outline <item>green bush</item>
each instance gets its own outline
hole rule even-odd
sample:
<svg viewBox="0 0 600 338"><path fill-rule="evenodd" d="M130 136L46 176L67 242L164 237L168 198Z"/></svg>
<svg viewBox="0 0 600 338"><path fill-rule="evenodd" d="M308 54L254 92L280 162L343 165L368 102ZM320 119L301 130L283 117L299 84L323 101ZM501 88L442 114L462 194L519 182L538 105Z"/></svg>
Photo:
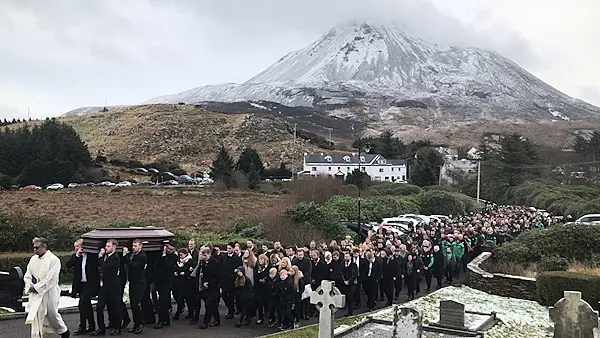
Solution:
<svg viewBox="0 0 600 338"><path fill-rule="evenodd" d="M569 260L587 261L595 254L600 254L600 226L589 225L573 224L575 225L558 226L525 232L518 236L514 242L520 243L531 249L535 260L539 260L544 256L558 255Z"/></svg>
<svg viewBox="0 0 600 338"><path fill-rule="evenodd" d="M326 236L333 239L339 239L350 233L349 230L344 227L340 221L343 218L339 211L325 204L321 205L311 202L302 202L291 208L286 211L286 215L290 217L294 222L302 226L312 227L320 229L325 232Z"/></svg>
<svg viewBox="0 0 600 338"><path fill-rule="evenodd" d="M528 263L535 259L535 255L531 249L523 244L515 241L511 242L508 242L499 247L495 248L493 252L494 258L500 262Z"/></svg>
<svg viewBox="0 0 600 338"><path fill-rule="evenodd" d="M418 198L421 213L427 215L437 214L448 215L460 215L465 213L465 205L461 200L451 193L440 190L430 190L419 195Z"/></svg>
<svg viewBox="0 0 600 338"><path fill-rule="evenodd" d="M0 254L0 271L8 271L14 267L19 265L25 274L30 258L34 255L30 247L29 252L20 253L6 253ZM72 252L53 252L61 261L61 270L59 278L59 283L69 283L72 279L72 271L66 268L66 263L71 256Z"/></svg>
<svg viewBox="0 0 600 338"><path fill-rule="evenodd" d="M595 309L599 309L600 293L600 276L596 276L562 271L553 271L551 272L544 272L537 275L536 280L536 285L538 300L539 303L546 306L552 306L564 296L564 291L580 291L582 294L582 298L586 301Z"/></svg>
<svg viewBox="0 0 600 338"><path fill-rule="evenodd" d="M373 195L386 195L401 196L414 195L422 193L423 191L420 187L413 185L401 183L379 182L369 188L369 192Z"/></svg>
<svg viewBox="0 0 600 338"><path fill-rule="evenodd" d="M544 256L540 261L537 266L537 272L554 271L566 271L569 266L568 260L564 258L557 255L551 256Z"/></svg>

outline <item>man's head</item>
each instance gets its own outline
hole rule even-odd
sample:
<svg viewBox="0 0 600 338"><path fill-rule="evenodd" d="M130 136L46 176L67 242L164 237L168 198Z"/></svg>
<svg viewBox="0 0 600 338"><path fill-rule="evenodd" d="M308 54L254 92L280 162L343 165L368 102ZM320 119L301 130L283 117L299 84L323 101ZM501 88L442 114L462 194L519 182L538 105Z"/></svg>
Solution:
<svg viewBox="0 0 600 338"><path fill-rule="evenodd" d="M228 254L233 254L234 252L234 245L233 243L229 243L228 245L227 243L226 250Z"/></svg>
<svg viewBox="0 0 600 338"><path fill-rule="evenodd" d="M347 253L344 253L344 261L346 262L350 262L352 257L350 253L349 252L345 252Z"/></svg>
<svg viewBox="0 0 600 338"><path fill-rule="evenodd" d="M382 258L386 258L387 256L387 251L385 250L380 250L380 257Z"/></svg>
<svg viewBox="0 0 600 338"><path fill-rule="evenodd" d="M268 246L265 244L263 244L262 247L263 253L267 253L269 250Z"/></svg>
<svg viewBox="0 0 600 338"><path fill-rule="evenodd" d="M196 248L196 244L194 239L190 239L188 243L188 248L190 251L195 249Z"/></svg>
<svg viewBox="0 0 600 338"><path fill-rule="evenodd" d="M82 250L83 240L84 239L79 239L74 242L74 251L76 252L80 252Z"/></svg>
<svg viewBox="0 0 600 338"><path fill-rule="evenodd" d="M302 260L304 257L304 250L299 250L298 249L297 254L298 259Z"/></svg>
<svg viewBox="0 0 600 338"><path fill-rule="evenodd" d="M118 244L118 242L114 239L110 239L106 242L105 246L105 250L107 254L110 254L116 251Z"/></svg>
<svg viewBox="0 0 600 338"><path fill-rule="evenodd" d="M254 244L253 240L248 240L246 244L247 244L247 248L249 249L253 249L254 248Z"/></svg>
<svg viewBox="0 0 600 338"><path fill-rule="evenodd" d="M239 244L236 243L233 250L234 250L234 253L239 255L241 251L241 246L240 248Z"/></svg>
<svg viewBox="0 0 600 338"><path fill-rule="evenodd" d="M294 255L295 253L295 249L293 247L289 247L286 249L286 253L288 257L290 257Z"/></svg>
<svg viewBox="0 0 600 338"><path fill-rule="evenodd" d="M201 259L205 261L209 261L211 257L211 249L208 247L203 247L201 251Z"/></svg>
<svg viewBox="0 0 600 338"><path fill-rule="evenodd" d="M135 253L139 253L142 249L142 245L143 247L142 241L139 239L135 239L132 243L132 252Z"/></svg>
<svg viewBox="0 0 600 338"><path fill-rule="evenodd" d="M274 249L276 249L276 250L281 248L281 243L279 241L275 241L277 242L274 242Z"/></svg>
<svg viewBox="0 0 600 338"><path fill-rule="evenodd" d="M320 256L319 253L320 252L316 249L312 249L310 252L310 257L311 259L316 261Z"/></svg>
<svg viewBox="0 0 600 338"><path fill-rule="evenodd" d="M169 254L173 254L175 252L175 248L173 244L170 242L165 245L166 249L166 253Z"/></svg>
<svg viewBox="0 0 600 338"><path fill-rule="evenodd" d="M309 244L310 249L315 249L317 246L316 241L312 240Z"/></svg>
<svg viewBox="0 0 600 338"><path fill-rule="evenodd" d="M34 252L36 255L41 256L46 253L48 244L46 239L42 237L37 237L32 240L32 241Z"/></svg>
<svg viewBox="0 0 600 338"><path fill-rule="evenodd" d="M340 253L338 251L334 251L332 254L333 261L334 260L336 261L340 259Z"/></svg>

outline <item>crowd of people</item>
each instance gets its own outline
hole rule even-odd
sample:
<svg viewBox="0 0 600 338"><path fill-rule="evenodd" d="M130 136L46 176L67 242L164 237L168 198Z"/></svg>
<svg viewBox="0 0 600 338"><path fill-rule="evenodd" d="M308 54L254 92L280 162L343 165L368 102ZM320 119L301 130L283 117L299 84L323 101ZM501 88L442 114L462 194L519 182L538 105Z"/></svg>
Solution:
<svg viewBox="0 0 600 338"><path fill-rule="evenodd" d="M357 240L347 237L339 242L312 241L305 246L284 246L277 240L272 247L267 245L258 246L252 239L244 243L229 243L223 248L207 244L198 248L194 240L190 238L187 248L176 249L172 243L166 244L161 254L145 253L141 240L134 240L130 248L124 246L121 253L117 253L118 243L110 239L98 255L83 252L81 239L74 243L75 252L67 264L73 271L72 297L79 297L80 324L74 334L106 335L108 328L111 335L119 334L133 322L130 332L141 334L145 325L152 325L156 330L170 325L172 320L182 320L182 316L202 329L219 326L222 322L218 307L222 298L227 309L226 320L232 320L235 326L266 325L284 330L298 327L301 322L317 315L317 310L309 301L310 293L318 288L323 280L332 280L346 297L346 316L352 316L354 310L364 305L364 309L373 310L379 302L388 306L396 300L411 300L422 291L421 286L425 287L427 292L451 284L465 272L466 264L488 245L499 245L530 229L552 225L555 219L547 213L527 208L490 205L480 212L419 225L410 233L403 234L384 227L369 232L365 239ZM130 317L123 298L127 280L129 284ZM98 295L95 316L92 308L91 298ZM104 307L108 307L108 325L105 325Z"/></svg>

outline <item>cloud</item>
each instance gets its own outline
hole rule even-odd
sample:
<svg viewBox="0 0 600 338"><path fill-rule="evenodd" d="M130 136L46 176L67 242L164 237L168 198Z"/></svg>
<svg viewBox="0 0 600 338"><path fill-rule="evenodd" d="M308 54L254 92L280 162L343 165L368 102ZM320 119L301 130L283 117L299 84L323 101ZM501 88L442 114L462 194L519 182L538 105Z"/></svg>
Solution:
<svg viewBox="0 0 600 338"><path fill-rule="evenodd" d="M579 15L559 27L533 24L529 12L555 9L540 18L555 17L571 4L549 0L550 4L545 5L536 0L524 4L520 1L484 2L477 0L463 0L459 3L440 0L315 0L293 1L251 0L244 1L176 0L56 0L52 1L20 0L0 0L0 89L10 89L11 95L0 91L0 102L15 107L23 114L29 105L38 114L55 115L80 106L111 104L130 104L142 102L152 97L181 91L202 85L229 82L243 82L293 50L303 48L335 26L350 21L399 21L410 34L436 43L486 48L500 52L554 85L574 95L580 95L578 83L595 87L583 64L568 70L574 80L569 80L558 65L572 62L572 54L589 55L585 51L593 46L578 45L566 51L551 43L552 39L543 34L546 29L561 32L574 40L565 27L577 27L584 31L586 21ZM595 61L588 57L584 64L593 65ZM593 5L593 0L580 0ZM579 12L594 12L579 8Z"/></svg>

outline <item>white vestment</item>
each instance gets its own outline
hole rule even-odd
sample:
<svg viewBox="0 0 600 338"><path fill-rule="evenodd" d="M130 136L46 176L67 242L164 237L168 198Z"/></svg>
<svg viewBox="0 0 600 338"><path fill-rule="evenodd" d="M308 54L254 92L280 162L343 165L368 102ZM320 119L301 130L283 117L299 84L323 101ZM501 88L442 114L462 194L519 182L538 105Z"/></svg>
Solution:
<svg viewBox="0 0 600 338"><path fill-rule="evenodd" d="M60 259L48 250L45 254L40 257L35 254L29 261L26 272L24 276L25 286L25 291L29 296L29 311L27 316L26 323L31 325L31 338L40 338L44 336L44 333L50 333L63 334L68 330L61 316L58 312L60 297L59 276L61 265ZM31 284L37 292L29 292ZM37 280L35 284L32 283Z"/></svg>

